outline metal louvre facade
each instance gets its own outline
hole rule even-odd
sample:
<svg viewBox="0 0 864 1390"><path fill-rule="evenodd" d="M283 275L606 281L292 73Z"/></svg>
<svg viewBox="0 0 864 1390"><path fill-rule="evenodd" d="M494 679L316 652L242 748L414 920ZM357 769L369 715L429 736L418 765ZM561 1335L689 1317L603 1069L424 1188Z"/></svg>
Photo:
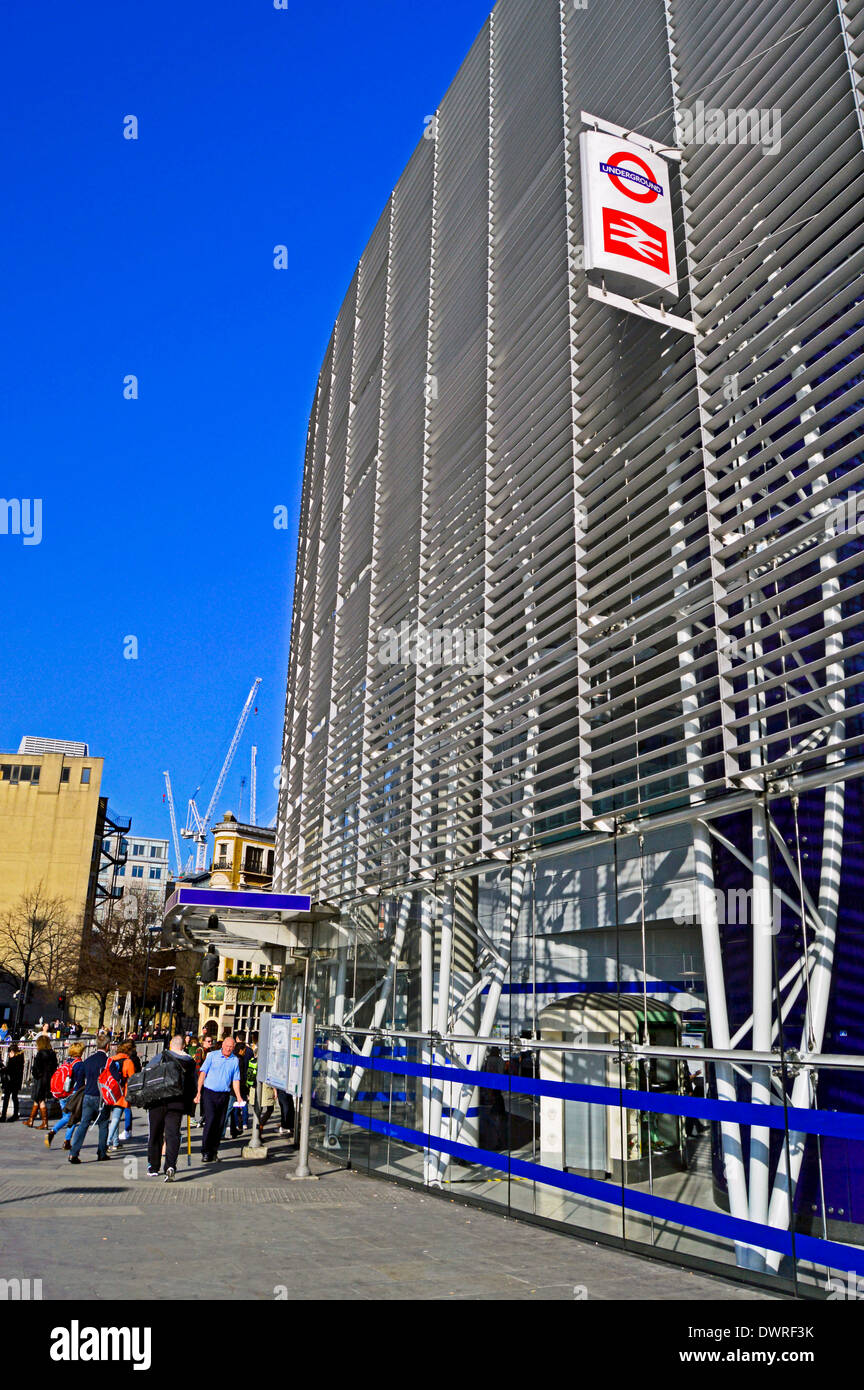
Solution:
<svg viewBox="0 0 864 1390"><path fill-rule="evenodd" d="M673 1110L712 1134L698 1209L728 1213L722 1232L703 1221L695 1257L810 1290L859 1267L864 1221L861 1115L861 760L864 753L864 570L860 552L864 314L864 0L586 0L499 0L400 179L363 255L333 331L309 420L278 825L276 887L338 906L344 925L311 973L321 1014L321 1143L354 1145L365 1164L437 1186L471 1181L478 1200L499 1200L462 1149L505 1155L510 1209L662 1248L640 1194L681 1207L681 1191L655 1187L662 1159L695 1137L664 1138L647 1100L665 1063L678 1069L660 1089L693 1098L675 1046L703 1048L704 1111ZM680 151L672 188L681 298L670 309L695 324L695 337L591 298L583 265L579 148L585 112ZM607 1109L586 1092L620 1062L633 1000L639 1073L616 1074L641 1117L632 1152L587 1153L578 1116ZM536 1060L521 1091L510 1068L507 1141L495 1143L489 1048L520 1035ZM519 1165L567 1174L573 1209L545 1208ZM787 1110L843 1112L851 1125L834 1133L775 1120ZM652 1230L612 1229L595 1213L611 1204ZM712 113L736 124L737 139L705 136ZM727 893L746 893L749 917L729 920ZM565 1088L561 1123L547 1109L555 1085ZM753 1110L739 1125L722 1118L728 1102ZM564 1019L562 1001L581 999L581 1021ZM692 912L672 910L690 892Z"/></svg>

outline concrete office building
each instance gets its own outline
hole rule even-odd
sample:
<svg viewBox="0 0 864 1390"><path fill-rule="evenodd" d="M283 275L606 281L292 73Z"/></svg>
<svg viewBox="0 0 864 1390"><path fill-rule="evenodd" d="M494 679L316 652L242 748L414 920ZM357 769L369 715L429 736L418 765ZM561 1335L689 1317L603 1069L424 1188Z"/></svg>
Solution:
<svg viewBox="0 0 864 1390"><path fill-rule="evenodd" d="M104 821L104 798L100 798L103 759L90 756L87 744L24 737L15 753L0 754L0 915L16 906L22 895L40 888L43 897L61 899L67 906L69 919L80 923L84 917L90 891L94 843Z"/></svg>
<svg viewBox="0 0 864 1390"><path fill-rule="evenodd" d="M588 0L500 0L421 138L364 251L332 333L310 416L301 516L274 886L339 910L339 920L310 930L307 998L319 1015L315 1139L353 1164L782 1289L811 1293L864 1273L864 951L862 943L863 570L857 520L861 480L864 122L861 106L864 12L850 0ZM662 294L633 289L644 310L603 299L603 278L585 268L580 135L597 126L668 157L679 294L658 318Z"/></svg>
<svg viewBox="0 0 864 1390"><path fill-rule="evenodd" d="M90 755L87 743L24 736L16 752L0 753L0 1020L26 1026L43 1016L52 1018L63 1012L57 999L74 987L77 971L76 942L86 930L97 902L100 846L107 819L107 799L100 794L103 760ZM26 1003L18 996L29 960L29 985Z"/></svg>

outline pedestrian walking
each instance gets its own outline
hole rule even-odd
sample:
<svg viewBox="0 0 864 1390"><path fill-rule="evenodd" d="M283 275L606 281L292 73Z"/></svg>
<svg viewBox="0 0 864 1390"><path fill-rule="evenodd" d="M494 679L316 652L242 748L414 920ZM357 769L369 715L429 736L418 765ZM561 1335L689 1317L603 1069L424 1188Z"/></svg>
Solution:
<svg viewBox="0 0 864 1390"><path fill-rule="evenodd" d="M259 1071L260 1061L257 1037L252 1043L252 1055L247 1071L247 1083L253 1107L259 1126L259 1136L263 1139L265 1126L269 1121L276 1106L276 1095L275 1088L264 1080Z"/></svg>
<svg viewBox="0 0 864 1390"><path fill-rule="evenodd" d="M135 1067L130 1055L132 1044L123 1041L115 1047L108 1063L120 1085L121 1091L120 1097L114 1105L110 1107L110 1113L108 1137L108 1151L116 1151L118 1147L118 1134L121 1123L130 1110L126 1096L126 1090L129 1078L135 1074Z"/></svg>
<svg viewBox="0 0 864 1390"><path fill-rule="evenodd" d="M25 1059L23 1050L18 1043L11 1043L0 1078L2 1085L3 1100L0 1121L5 1122L7 1118L7 1110L11 1099L13 1110L11 1121L17 1121L19 1117L19 1093L22 1085Z"/></svg>
<svg viewBox="0 0 864 1390"><path fill-rule="evenodd" d="M8 1027L5 1021L0 1026L0 1044L4 1044L10 1041L11 1037Z"/></svg>
<svg viewBox="0 0 864 1390"><path fill-rule="evenodd" d="M179 1034L173 1037L166 1052L174 1058L181 1071L182 1092L178 1097L149 1108L148 1177L159 1177L164 1142L164 1182L172 1182L175 1176L181 1136L181 1122L184 1115L191 1116L195 1109L197 1085L194 1060L186 1053L183 1037Z"/></svg>
<svg viewBox="0 0 864 1390"><path fill-rule="evenodd" d="M97 1159L103 1161L108 1159L108 1129L110 1121L110 1111L104 1106L99 1088L99 1080L108 1064L107 1039L103 1033L96 1038L97 1048L89 1057L78 1061L73 1069L72 1078L73 1093L82 1090L81 1119L74 1132L68 1161L72 1164L80 1164L80 1151L88 1129L93 1122L97 1121L98 1135Z"/></svg>
<svg viewBox="0 0 864 1390"><path fill-rule="evenodd" d="M32 1071L31 1114L23 1123L28 1127L33 1127L34 1118L41 1114L42 1124L36 1128L48 1130L47 1105L50 1095L50 1081L58 1065L58 1060L47 1034L43 1032L37 1039Z"/></svg>
<svg viewBox="0 0 864 1390"><path fill-rule="evenodd" d="M481 1087L478 1091L478 1125L481 1146L491 1150L504 1148L507 1123L507 1114L501 1090L495 1087ZM505 1071L505 1064L499 1047L490 1047L484 1066L484 1072L501 1076Z"/></svg>
<svg viewBox="0 0 864 1390"><path fill-rule="evenodd" d="M208 1034L204 1034L201 1039L199 1045L195 1050L193 1057L196 1069L196 1084L200 1073L201 1067L207 1054L211 1049L213 1045L213 1038ZM202 1107L198 1106L196 1108L198 1112L195 1122L196 1126L203 1126L203 1111Z"/></svg>
<svg viewBox="0 0 864 1390"><path fill-rule="evenodd" d="M60 1129L66 1129L63 1146L65 1150L71 1150L71 1140L77 1121L71 1108L73 1093L73 1083L72 1078L75 1066L84 1054L84 1044L74 1043L69 1046L66 1062L60 1064L52 1079L51 1093L59 1102L62 1116L50 1127L45 1139L45 1145L50 1148L53 1141ZM63 1085L63 1090L59 1092L58 1079Z"/></svg>
<svg viewBox="0 0 864 1390"><path fill-rule="evenodd" d="M218 1150L233 1091L238 1106L242 1106L243 1102L240 1088L240 1064L234 1055L234 1039L230 1035L225 1037L219 1050L210 1049L203 1062L198 1077L196 1102L202 1102L204 1121L202 1139L202 1156L205 1163L218 1162Z"/></svg>
<svg viewBox="0 0 864 1390"><path fill-rule="evenodd" d="M295 1105L293 1096L280 1088L275 1088L276 1096L280 1111L280 1135L293 1136L295 1125Z"/></svg>
<svg viewBox="0 0 864 1390"><path fill-rule="evenodd" d="M235 1052L240 1068L240 1086L241 1096L244 1103L242 1108L234 1106L230 1111L230 1127L231 1137L235 1138L242 1134L248 1122L248 1099L249 1095L248 1074L248 1067L253 1055L252 1050L246 1040L245 1032L237 1032L235 1036Z"/></svg>
<svg viewBox="0 0 864 1390"><path fill-rule="evenodd" d="M119 1142L123 1143L132 1137L133 1111L131 1106L127 1104L124 1113L124 1125L123 1132L118 1135ZM136 1074L142 1070L142 1063L136 1047L134 1039L130 1039L130 1049L128 1055L133 1065Z"/></svg>

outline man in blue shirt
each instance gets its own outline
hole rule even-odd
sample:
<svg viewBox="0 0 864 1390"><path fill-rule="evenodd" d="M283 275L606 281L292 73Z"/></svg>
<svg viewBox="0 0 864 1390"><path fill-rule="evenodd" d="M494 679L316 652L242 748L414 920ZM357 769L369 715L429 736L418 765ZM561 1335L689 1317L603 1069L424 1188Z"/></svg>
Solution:
<svg viewBox="0 0 864 1390"><path fill-rule="evenodd" d="M73 1068L71 1075L71 1095L83 1088L81 1118L72 1138L69 1164L81 1164L79 1155L89 1126L97 1119L98 1131L97 1160L103 1161L108 1159L108 1132L112 1108L103 1105L98 1086L98 1080L108 1061L105 1036L101 1034L96 1039L97 1049L85 1059L78 1061Z"/></svg>
<svg viewBox="0 0 864 1390"><path fill-rule="evenodd" d="M201 1102L204 1119L202 1139L202 1158L205 1163L218 1162L218 1150L233 1089L237 1104L243 1106L240 1084L240 1065L234 1053L234 1038L229 1036L223 1040L221 1049L211 1049L205 1057L199 1073L196 1103Z"/></svg>

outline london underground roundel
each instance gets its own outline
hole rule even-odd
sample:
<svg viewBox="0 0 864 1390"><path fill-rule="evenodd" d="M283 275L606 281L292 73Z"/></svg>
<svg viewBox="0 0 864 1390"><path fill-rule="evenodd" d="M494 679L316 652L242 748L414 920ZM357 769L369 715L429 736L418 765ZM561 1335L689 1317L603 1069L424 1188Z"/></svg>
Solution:
<svg viewBox="0 0 864 1390"><path fill-rule="evenodd" d="M609 176L615 188L629 198L642 203L653 203L663 192L662 186L655 181L653 171L644 159L629 152L620 150L610 156L606 163L601 163L601 171Z"/></svg>

